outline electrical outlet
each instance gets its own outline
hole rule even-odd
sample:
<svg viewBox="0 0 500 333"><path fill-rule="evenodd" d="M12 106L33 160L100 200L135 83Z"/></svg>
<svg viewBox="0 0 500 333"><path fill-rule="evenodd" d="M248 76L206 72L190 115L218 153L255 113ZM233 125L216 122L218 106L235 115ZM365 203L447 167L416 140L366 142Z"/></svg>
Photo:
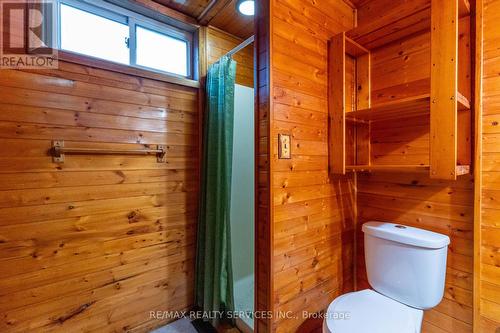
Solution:
<svg viewBox="0 0 500 333"><path fill-rule="evenodd" d="M291 159L291 139L290 135L286 134L279 134L278 137L279 144L278 151L278 158L281 159Z"/></svg>

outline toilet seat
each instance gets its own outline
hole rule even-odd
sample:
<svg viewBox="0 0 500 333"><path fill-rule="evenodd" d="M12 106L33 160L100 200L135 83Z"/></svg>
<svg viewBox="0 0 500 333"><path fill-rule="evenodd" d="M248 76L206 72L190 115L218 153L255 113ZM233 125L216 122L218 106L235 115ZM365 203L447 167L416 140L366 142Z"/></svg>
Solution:
<svg viewBox="0 0 500 333"><path fill-rule="evenodd" d="M420 329L423 312L424 311L410 307L369 289L348 293L337 297L330 305L325 315L325 319L323 329L324 333L363 333L367 332L374 333L419 333Z"/></svg>

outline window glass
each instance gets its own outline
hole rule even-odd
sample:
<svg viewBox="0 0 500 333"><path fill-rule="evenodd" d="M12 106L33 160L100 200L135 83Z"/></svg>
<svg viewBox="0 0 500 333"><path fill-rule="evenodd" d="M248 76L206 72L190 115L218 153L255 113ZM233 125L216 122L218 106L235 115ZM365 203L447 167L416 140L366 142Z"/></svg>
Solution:
<svg viewBox="0 0 500 333"><path fill-rule="evenodd" d="M60 25L60 33L61 49L76 52L120 63L130 65L130 53L127 44L129 36L129 26L70 6L61 3Z"/></svg>
<svg viewBox="0 0 500 333"><path fill-rule="evenodd" d="M138 65L176 74L184 76L188 76L188 46L186 41L174 38L145 28L137 25L136 30L136 61Z"/></svg>

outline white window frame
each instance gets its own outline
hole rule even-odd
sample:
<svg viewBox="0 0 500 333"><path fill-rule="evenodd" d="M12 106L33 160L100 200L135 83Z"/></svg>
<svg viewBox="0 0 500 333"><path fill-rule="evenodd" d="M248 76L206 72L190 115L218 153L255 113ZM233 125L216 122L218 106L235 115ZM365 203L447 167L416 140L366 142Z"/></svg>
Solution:
<svg viewBox="0 0 500 333"><path fill-rule="evenodd" d="M67 5L116 22L124 24L129 26L129 39L128 46L130 54L130 64L124 64L128 66L158 73L170 75L182 78L193 79L194 75L193 65L194 61L193 47L194 33L189 31L184 30L147 17L143 15L129 10L102 0L55 0L56 3L54 17L56 18L54 28L56 46L57 49L61 49L60 12L61 4ZM137 45L136 36L136 29L137 25L160 34L186 42L187 48L186 56L187 62L187 74L186 76L149 67L138 65L136 61L136 49ZM102 59L89 54L78 54L106 61L111 61L106 59ZM62 50L66 52L77 53L67 50Z"/></svg>

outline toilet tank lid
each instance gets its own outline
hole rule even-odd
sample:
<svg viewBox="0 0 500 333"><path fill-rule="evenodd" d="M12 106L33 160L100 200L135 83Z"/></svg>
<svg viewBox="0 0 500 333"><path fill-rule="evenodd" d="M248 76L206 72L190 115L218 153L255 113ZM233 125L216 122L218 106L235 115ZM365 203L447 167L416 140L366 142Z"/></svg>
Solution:
<svg viewBox="0 0 500 333"><path fill-rule="evenodd" d="M375 237L418 247L431 248L438 249L446 246L451 242L448 236L430 231L403 225L384 222L371 221L363 224L362 229L364 233Z"/></svg>

